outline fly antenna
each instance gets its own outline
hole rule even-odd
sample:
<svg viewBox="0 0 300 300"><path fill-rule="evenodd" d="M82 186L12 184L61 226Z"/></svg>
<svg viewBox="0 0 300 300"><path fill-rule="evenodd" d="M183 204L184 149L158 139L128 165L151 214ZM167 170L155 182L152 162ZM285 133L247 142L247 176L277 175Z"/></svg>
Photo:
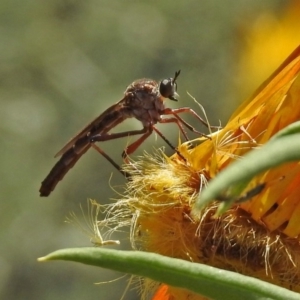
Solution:
<svg viewBox="0 0 300 300"><path fill-rule="evenodd" d="M175 75L173 80L173 84L175 84L176 80L180 74L181 70L179 70L175 72Z"/></svg>

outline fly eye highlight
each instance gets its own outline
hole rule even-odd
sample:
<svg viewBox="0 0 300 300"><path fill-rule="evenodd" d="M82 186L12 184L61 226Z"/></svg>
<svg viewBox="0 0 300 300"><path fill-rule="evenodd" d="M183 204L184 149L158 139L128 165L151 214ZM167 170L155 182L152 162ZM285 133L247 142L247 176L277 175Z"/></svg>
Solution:
<svg viewBox="0 0 300 300"><path fill-rule="evenodd" d="M180 73L180 70L176 72L174 78L170 78L162 80L160 83L159 90L161 95L164 97L174 101L178 101L178 99L177 99L179 96L176 91L177 91L177 85L176 81Z"/></svg>

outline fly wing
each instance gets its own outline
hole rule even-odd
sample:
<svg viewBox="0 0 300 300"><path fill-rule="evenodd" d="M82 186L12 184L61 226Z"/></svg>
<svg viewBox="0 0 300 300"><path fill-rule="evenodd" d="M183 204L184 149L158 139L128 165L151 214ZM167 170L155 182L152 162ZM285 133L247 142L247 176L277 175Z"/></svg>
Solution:
<svg viewBox="0 0 300 300"><path fill-rule="evenodd" d="M105 132L107 132L110 128L109 124L107 124L107 130L105 130L106 124L102 121L109 115L115 111L119 111L123 106L123 98L122 100L115 104L110 107L97 117L72 138L61 150L56 153L55 157L58 157L62 155L71 148L72 148L76 141L84 136L86 136L90 133L93 128L97 128L97 131L92 134L97 134Z"/></svg>

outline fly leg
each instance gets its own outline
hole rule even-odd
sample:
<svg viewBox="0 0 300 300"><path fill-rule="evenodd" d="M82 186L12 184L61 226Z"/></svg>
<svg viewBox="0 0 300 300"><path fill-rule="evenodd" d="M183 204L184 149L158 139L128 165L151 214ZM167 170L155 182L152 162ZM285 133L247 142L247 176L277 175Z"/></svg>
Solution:
<svg viewBox="0 0 300 300"><path fill-rule="evenodd" d="M157 128L153 126L153 130L170 146L177 154L180 157L186 162L185 156L184 158L183 155L178 151L176 147L173 146L170 142ZM183 134L184 132L183 128L180 127L181 125L182 124L178 125L180 129L182 129ZM169 119L164 119L167 120L171 120ZM166 121L165 123L167 123Z"/></svg>
<svg viewBox="0 0 300 300"><path fill-rule="evenodd" d="M176 123L184 137L185 137L186 141L190 140L189 139L186 132L183 127L181 123L177 118L173 117L174 118L165 118L160 120L159 122L162 123ZM170 145L169 142L167 142L165 138L160 135L166 142ZM169 146L172 148L175 150L174 146Z"/></svg>
<svg viewBox="0 0 300 300"><path fill-rule="evenodd" d="M123 171L117 163L108 155L100 148L96 145L94 143L98 141L105 141L123 137L136 135L141 134L143 134L139 139L130 145L123 151L122 156L126 164L131 164L127 157L129 155L135 151L148 136L152 133L152 129L150 129L146 127L142 128L144 129L139 130L123 132L119 133L107 134L101 135L101 134L93 136L89 139L92 144L94 149L97 151L104 157L122 174L127 178L131 177L130 176L127 172Z"/></svg>
<svg viewBox="0 0 300 300"><path fill-rule="evenodd" d="M153 130L173 149L185 162L186 160L180 153L170 142L156 127L152 126L148 128L150 130L143 135L137 140L131 144L123 151L122 156L125 162L132 165L128 159L128 155L129 155L135 151L151 134ZM179 128L181 128L180 125ZM136 169L134 166L133 167Z"/></svg>
<svg viewBox="0 0 300 300"><path fill-rule="evenodd" d="M135 151L151 134L153 130L153 128L151 127L146 129L149 130L145 133L137 140L128 146L126 148L123 152L122 155L123 158L126 163L130 163L129 162L127 158L127 157Z"/></svg>
<svg viewBox="0 0 300 300"><path fill-rule="evenodd" d="M123 171L120 167L110 156L94 143L92 143L92 147L99 153L115 167L124 177L128 178L130 176L127 172Z"/></svg>
<svg viewBox="0 0 300 300"><path fill-rule="evenodd" d="M155 126L153 126L149 127L149 131L143 135L137 140L131 144L123 151L122 156L124 159L125 163L130 163L127 158L127 156L133 153L151 134L153 130L169 145L171 149L173 149L185 162L186 160L178 150L171 143ZM161 122L164 123L173 122L177 122L177 119L172 120L171 118L169 119L163 119L168 121ZM178 126L185 136L187 138L186 134L183 128L179 122Z"/></svg>
<svg viewBox="0 0 300 300"><path fill-rule="evenodd" d="M197 119L204 125L208 128L215 129L220 129L220 126L211 126L205 121L192 109L188 107L182 107L184 108L172 109L168 108L164 109L163 114L166 115L172 115L176 118L190 130L203 136L209 139L211 138L208 136L198 131L192 126L181 118L178 114L181 113L186 112L191 114Z"/></svg>
<svg viewBox="0 0 300 300"><path fill-rule="evenodd" d="M153 126L149 127L145 127L141 130L131 131L119 133L111 134L100 135L96 135L90 138L90 142L94 143L98 141L105 141L113 139L127 136L131 136L144 133L141 137L131 144L123 151L122 156L126 164L131 164L128 158L129 155L136 151L136 150L151 134L154 130L185 162L186 160L181 154L159 130ZM104 157L119 171L126 177L128 178L129 174L123 171L116 162L115 162L100 148L94 144L93 147ZM177 123L181 131L187 139L188 139L186 134L182 126L176 118L165 119L162 123L166 123L173 122Z"/></svg>
<svg viewBox="0 0 300 300"><path fill-rule="evenodd" d="M90 137L90 142L92 143L100 141L106 141L119 138L136 135L141 134L148 132L148 128L146 127L142 128L144 129L138 130L126 131L124 132L108 134L110 133L100 134L98 134Z"/></svg>

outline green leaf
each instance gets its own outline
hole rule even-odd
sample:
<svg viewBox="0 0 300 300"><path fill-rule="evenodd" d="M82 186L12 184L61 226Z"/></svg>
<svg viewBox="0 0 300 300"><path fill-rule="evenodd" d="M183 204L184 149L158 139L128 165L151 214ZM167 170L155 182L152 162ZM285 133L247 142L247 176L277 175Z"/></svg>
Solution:
<svg viewBox="0 0 300 300"><path fill-rule="evenodd" d="M184 288L194 292L216 300L237 300L241 299L246 300L279 299L299 300L300 295L280 287L250 277L204 265L173 258L161 256L157 254L137 251L124 251L100 248L76 248L70 249L59 250L39 259L39 261L60 260L67 260L110 269L113 270L150 278L156 281L165 283L169 285Z"/></svg>
<svg viewBox="0 0 300 300"><path fill-rule="evenodd" d="M226 210L233 202L237 201L241 197L247 199L247 193L254 194L251 190L242 196L241 193L251 180L255 176L262 172L288 162L300 160L300 122L297 122L288 126L273 136L270 141L260 148L248 152L241 160L233 162L225 169L220 172L214 179L210 181L208 187L202 191L195 203L194 211L200 210L214 200L224 200L218 212ZM263 189L263 185L256 189L259 193L259 188Z"/></svg>

